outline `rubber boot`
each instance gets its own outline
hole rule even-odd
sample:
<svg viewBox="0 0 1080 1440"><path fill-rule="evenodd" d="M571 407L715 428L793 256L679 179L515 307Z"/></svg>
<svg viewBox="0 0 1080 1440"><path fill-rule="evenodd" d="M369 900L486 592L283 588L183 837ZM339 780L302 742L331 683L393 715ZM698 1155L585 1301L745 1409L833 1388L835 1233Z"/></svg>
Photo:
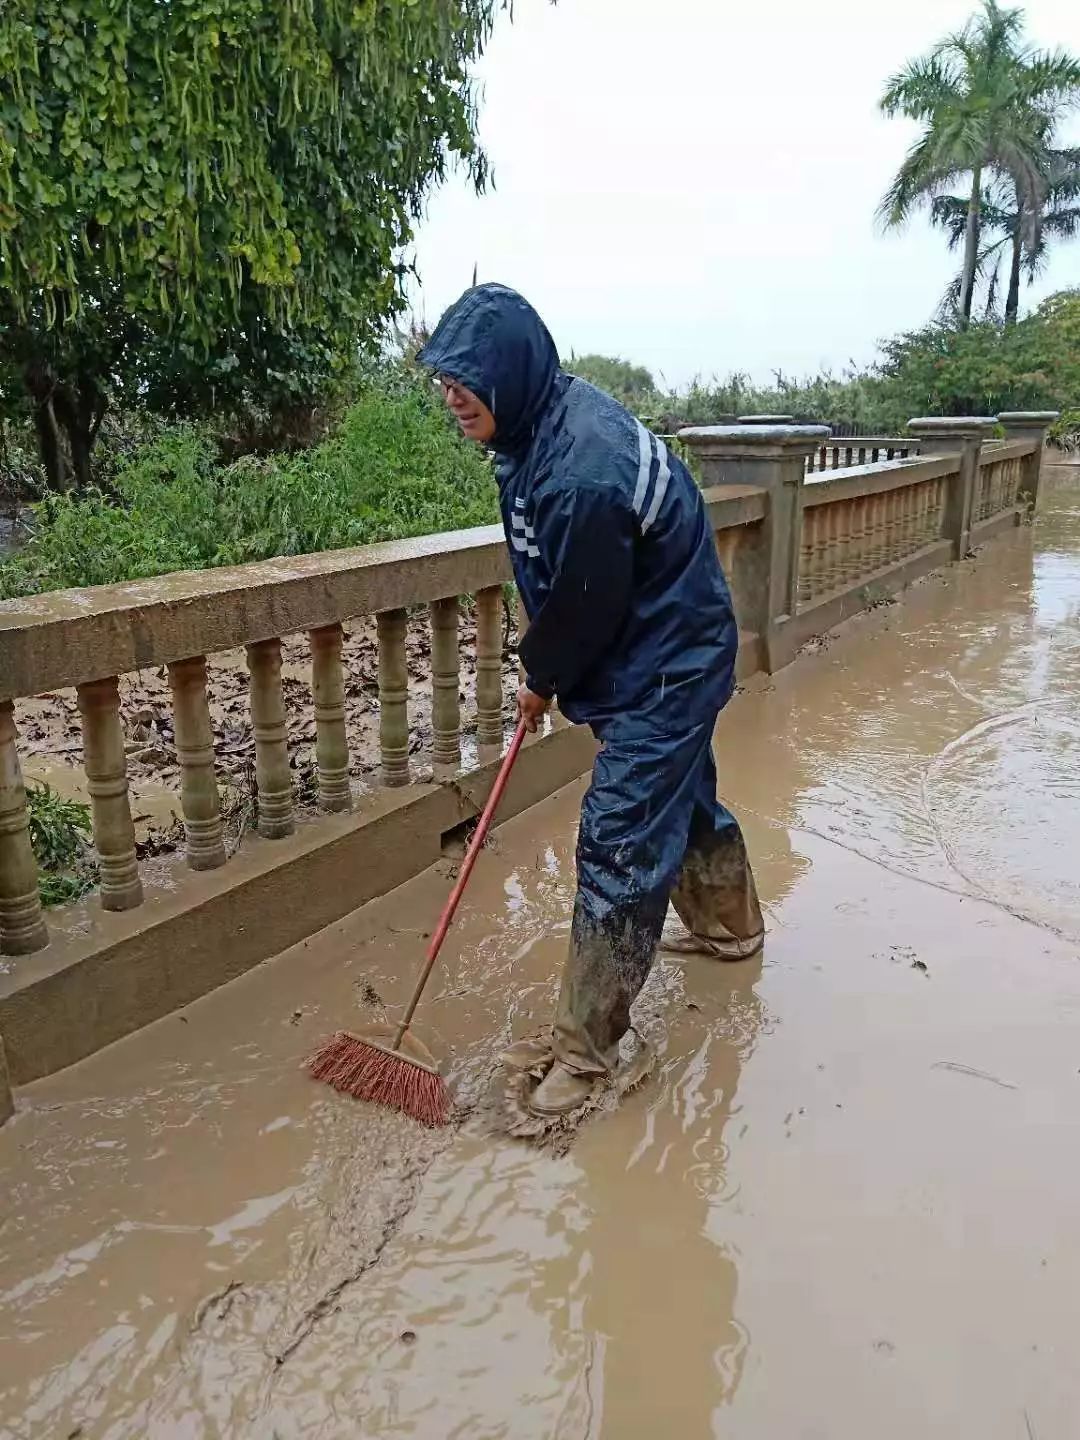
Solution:
<svg viewBox="0 0 1080 1440"><path fill-rule="evenodd" d="M556 1058L552 1036L528 1038L518 1041L508 1047L500 1057L501 1063L510 1069L532 1074L540 1078L550 1069Z"/></svg>
<svg viewBox="0 0 1080 1440"><path fill-rule="evenodd" d="M744 940L734 936L723 938L695 934L678 921L665 927L659 947L663 953L678 956L700 956L727 962L739 961L750 958L760 952L764 942L764 930Z"/></svg>
<svg viewBox="0 0 1080 1440"><path fill-rule="evenodd" d="M572 1070L557 1060L529 1099L529 1107L532 1112L543 1117L558 1117L579 1109L590 1097L597 1082L597 1076Z"/></svg>
<svg viewBox="0 0 1080 1440"><path fill-rule="evenodd" d="M727 831L693 834L671 897L671 906L682 924L667 922L660 942L662 950L669 954L698 955L733 961L750 958L762 949L765 931L754 879L741 832L733 819Z"/></svg>

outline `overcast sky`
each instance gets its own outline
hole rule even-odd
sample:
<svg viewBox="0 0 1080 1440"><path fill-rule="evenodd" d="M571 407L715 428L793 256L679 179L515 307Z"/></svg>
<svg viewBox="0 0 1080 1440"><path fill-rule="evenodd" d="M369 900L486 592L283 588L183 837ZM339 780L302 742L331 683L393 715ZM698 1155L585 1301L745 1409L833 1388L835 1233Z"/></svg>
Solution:
<svg viewBox="0 0 1080 1440"><path fill-rule="evenodd" d="M907 122L882 119L876 105L888 75L968 17L972 0L816 0L762 0L752 5L695 0L517 0L514 24L503 18L480 68L484 89L480 134L494 167L496 187L478 199L458 176L433 197L415 249L422 280L417 304L430 323L469 284L475 262L481 280L500 280L521 290L544 315L563 353L597 351L640 361L672 385L740 368L765 381L775 367L795 375L872 359L877 338L928 320L957 262L923 218L884 238L875 229L874 210L915 132ZM1031 0L1026 13L1032 42L1080 51L1080 0ZM1051 289L1080 284L1079 240L1058 249L1045 280L1022 297L1026 306ZM1068 137L1080 144L1080 125L1072 124Z"/></svg>

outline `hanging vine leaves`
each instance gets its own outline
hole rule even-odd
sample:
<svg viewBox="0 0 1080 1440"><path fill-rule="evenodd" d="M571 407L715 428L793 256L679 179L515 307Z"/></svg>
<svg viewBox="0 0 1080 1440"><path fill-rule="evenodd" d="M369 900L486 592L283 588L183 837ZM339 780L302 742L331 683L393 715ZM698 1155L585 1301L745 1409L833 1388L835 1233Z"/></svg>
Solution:
<svg viewBox="0 0 1080 1440"><path fill-rule="evenodd" d="M89 383L88 414L125 379L172 397L261 364L294 393L307 381L292 369L307 362L323 373L355 351L357 341L399 306L401 270L397 260L429 188L458 156L482 187L487 167L475 139L475 108L467 70L491 34L495 0L43 0L31 6L5 5L0 14L0 347L9 365L44 367L56 385Z"/></svg>

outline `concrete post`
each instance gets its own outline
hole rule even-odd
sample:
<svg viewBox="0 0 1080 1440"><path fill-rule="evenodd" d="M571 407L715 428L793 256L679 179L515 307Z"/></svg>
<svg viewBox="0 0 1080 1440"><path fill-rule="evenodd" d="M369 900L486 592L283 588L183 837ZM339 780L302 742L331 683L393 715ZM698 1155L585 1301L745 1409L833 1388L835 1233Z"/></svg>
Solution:
<svg viewBox="0 0 1080 1440"><path fill-rule="evenodd" d="M380 743L382 783L390 788L405 785L410 781L408 708L408 676L406 654L407 612L402 608L377 614L379 703L380 707Z"/></svg>
<svg viewBox="0 0 1080 1440"><path fill-rule="evenodd" d="M330 813L350 811L352 804L349 772L350 760L346 730L344 681L341 656L343 637L342 626L338 623L310 630L309 636L312 658L312 685L316 731L316 760L320 809Z"/></svg>
<svg viewBox="0 0 1080 1440"><path fill-rule="evenodd" d="M945 506L944 537L953 541L955 559L960 559L969 553L975 496L978 484L980 456L983 442L997 422L991 417L923 417L910 420L907 428L919 439L922 456L955 452L961 457L958 474L950 477Z"/></svg>
<svg viewBox="0 0 1080 1440"><path fill-rule="evenodd" d="M139 875L126 769L126 759L119 705L118 679L114 676L87 683L77 688L77 703L83 728L84 765L91 802L93 837L99 859L101 904L107 910L120 912L142 904L143 893Z"/></svg>
<svg viewBox="0 0 1080 1440"><path fill-rule="evenodd" d="M1060 412L1003 412L997 418L1005 430L1007 440L1023 440L1035 442L1036 447L1032 454L1024 457L1018 499L1027 504L1029 512L1033 512L1037 504L1040 476L1046 437L1049 428L1058 418Z"/></svg>
<svg viewBox="0 0 1080 1440"><path fill-rule="evenodd" d="M479 746L499 746L502 740L502 641L501 637L502 599L502 587L494 586L479 591L476 596L476 682L477 742Z"/></svg>
<svg viewBox="0 0 1080 1440"><path fill-rule="evenodd" d="M255 744L256 781L258 790L258 833L268 839L281 838L292 834L294 829L292 783L288 752L286 720L281 679L281 646L279 638L250 643L246 648L250 682L250 708Z"/></svg>
<svg viewBox="0 0 1080 1440"><path fill-rule="evenodd" d="M186 836L186 860L191 869L200 871L218 868L226 862L219 792L216 783L214 760L214 740L207 698L207 670L205 657L200 655L168 664L168 677L172 695L176 750L181 770L181 800Z"/></svg>
<svg viewBox="0 0 1080 1440"><path fill-rule="evenodd" d="M13 701L0 702L0 954L27 954L41 949L49 942L39 897L38 871L29 836L26 795L16 745L17 732L14 720Z"/></svg>
<svg viewBox="0 0 1080 1440"><path fill-rule="evenodd" d="M764 525L759 568L751 595L745 596L739 620L741 629L755 631L762 637L768 669L774 670L791 659L780 639L780 622L796 612L802 513L802 492L807 457L831 434L827 426L780 426L749 424L732 426L694 427L680 431L678 437L695 459L702 489L756 486L768 491L769 505Z"/></svg>

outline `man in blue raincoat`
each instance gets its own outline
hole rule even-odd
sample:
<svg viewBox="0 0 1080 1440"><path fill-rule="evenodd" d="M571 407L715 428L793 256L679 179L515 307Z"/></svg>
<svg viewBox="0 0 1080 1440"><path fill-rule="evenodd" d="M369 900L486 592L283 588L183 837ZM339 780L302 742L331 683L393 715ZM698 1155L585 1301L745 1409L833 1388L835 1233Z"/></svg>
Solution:
<svg viewBox="0 0 1080 1440"><path fill-rule="evenodd" d="M717 715L732 694L738 630L700 491L682 463L614 399L560 370L555 344L535 309L509 288L487 283L469 290L443 317L419 359L437 375L463 434L495 450L502 518L517 584L530 622L519 652L527 677L518 695L519 713L534 730L555 696L566 718L590 726L601 744L582 809L577 851L578 882L569 952L550 1042L516 1046L505 1058L543 1077L529 1104L538 1114L552 1117L576 1109L617 1063L620 1040L630 1026L630 1007L648 975L657 947L733 960L759 951L765 930L739 823L718 801L711 743ZM669 899L685 929L664 932Z"/></svg>

